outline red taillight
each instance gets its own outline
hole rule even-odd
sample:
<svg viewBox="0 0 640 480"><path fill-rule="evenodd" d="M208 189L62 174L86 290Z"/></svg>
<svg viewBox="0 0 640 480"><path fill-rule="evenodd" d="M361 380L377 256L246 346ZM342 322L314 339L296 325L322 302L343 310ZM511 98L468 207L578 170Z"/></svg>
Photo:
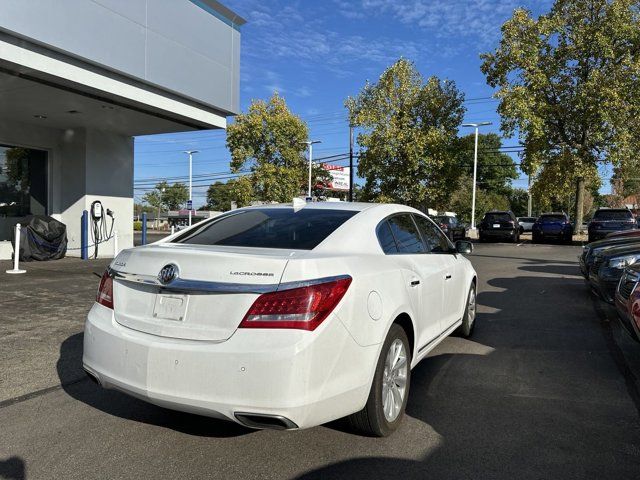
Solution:
<svg viewBox="0 0 640 480"><path fill-rule="evenodd" d="M320 325L332 311L345 294L351 282L351 276L341 279L303 287L273 292L264 294L257 298L240 324L238 328L277 328L300 329L312 331Z"/></svg>
<svg viewBox="0 0 640 480"><path fill-rule="evenodd" d="M96 302L108 308L112 309L114 308L113 293L113 279L107 270L105 271L101 279L97 295Z"/></svg>

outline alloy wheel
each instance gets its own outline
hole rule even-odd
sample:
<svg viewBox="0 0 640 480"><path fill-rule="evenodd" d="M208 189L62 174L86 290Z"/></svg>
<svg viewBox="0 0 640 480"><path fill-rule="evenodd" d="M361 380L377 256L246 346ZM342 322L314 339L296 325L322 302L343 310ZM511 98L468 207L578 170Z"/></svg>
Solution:
<svg viewBox="0 0 640 480"><path fill-rule="evenodd" d="M407 355L404 343L400 339L396 338L389 348L385 361L382 384L382 395L383 409L385 417L388 422L393 422L399 415L402 409L407 388L407 378L408 370Z"/></svg>

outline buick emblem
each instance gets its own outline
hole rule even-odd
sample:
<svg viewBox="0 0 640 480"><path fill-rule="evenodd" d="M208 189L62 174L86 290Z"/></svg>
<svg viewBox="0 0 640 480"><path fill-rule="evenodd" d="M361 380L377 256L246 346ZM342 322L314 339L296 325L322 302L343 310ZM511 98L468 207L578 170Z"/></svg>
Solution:
<svg viewBox="0 0 640 480"><path fill-rule="evenodd" d="M172 264L166 264L160 271L157 278L161 284L165 285L171 282L177 278L179 273L178 265Z"/></svg>

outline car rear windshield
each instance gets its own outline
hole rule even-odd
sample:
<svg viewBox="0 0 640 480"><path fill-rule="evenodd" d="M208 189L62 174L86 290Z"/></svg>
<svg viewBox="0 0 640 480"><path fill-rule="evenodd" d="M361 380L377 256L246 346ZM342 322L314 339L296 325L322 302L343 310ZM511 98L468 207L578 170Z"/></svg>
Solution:
<svg viewBox="0 0 640 480"><path fill-rule="evenodd" d="M596 211L593 217L594 220L601 220L605 221L610 220L632 220L634 215L628 210L600 210Z"/></svg>
<svg viewBox="0 0 640 480"><path fill-rule="evenodd" d="M484 218L487 222L505 222L512 221L512 219L509 213L487 213Z"/></svg>
<svg viewBox="0 0 640 480"><path fill-rule="evenodd" d="M444 224L453 224L453 218L448 216L436 216L432 219L436 222Z"/></svg>
<svg viewBox="0 0 640 480"><path fill-rule="evenodd" d="M310 250L314 248L346 221L355 215L357 211L322 209L303 209L296 211L292 208L255 208L226 214L180 235L172 241L176 243L244 247Z"/></svg>
<svg viewBox="0 0 640 480"><path fill-rule="evenodd" d="M539 221L542 223L558 222L562 222L566 221L566 217L563 215L541 215Z"/></svg>
<svg viewBox="0 0 640 480"><path fill-rule="evenodd" d="M537 219L533 217L521 217L517 219L519 220L517 221L524 222L530 222L532 223L536 221Z"/></svg>

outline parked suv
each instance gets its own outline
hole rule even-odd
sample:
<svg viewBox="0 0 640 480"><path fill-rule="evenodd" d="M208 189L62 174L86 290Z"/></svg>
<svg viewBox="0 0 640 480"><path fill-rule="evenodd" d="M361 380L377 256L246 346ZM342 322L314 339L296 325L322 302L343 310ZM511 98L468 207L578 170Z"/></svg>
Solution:
<svg viewBox="0 0 640 480"><path fill-rule="evenodd" d="M625 208L614 209L612 208L601 208L596 211L591 221L588 225L588 241L591 242L603 238L609 233L624 230L629 230L637 228L636 221L631 211Z"/></svg>
<svg viewBox="0 0 640 480"><path fill-rule="evenodd" d="M479 239L481 242L493 239L501 239L515 243L519 241L520 234L518 221L512 211L491 211L485 214L479 225Z"/></svg>
<svg viewBox="0 0 640 480"><path fill-rule="evenodd" d="M566 213L545 213L540 216L533 225L532 232L532 241L535 243L539 243L549 239L553 239L562 241L569 244L572 240L573 228Z"/></svg>
<svg viewBox="0 0 640 480"><path fill-rule="evenodd" d="M607 238L588 244L583 247L583 251L579 259L581 272L586 279L589 279L590 272L596 257L598 257L602 252L615 247L635 244L640 246L640 238L636 237L618 237L614 238Z"/></svg>
<svg viewBox="0 0 640 480"><path fill-rule="evenodd" d="M464 240L466 237L466 228L464 224L459 221L456 217L448 215L439 215L432 218L434 222L438 224L442 230L449 238L453 242L460 239Z"/></svg>

